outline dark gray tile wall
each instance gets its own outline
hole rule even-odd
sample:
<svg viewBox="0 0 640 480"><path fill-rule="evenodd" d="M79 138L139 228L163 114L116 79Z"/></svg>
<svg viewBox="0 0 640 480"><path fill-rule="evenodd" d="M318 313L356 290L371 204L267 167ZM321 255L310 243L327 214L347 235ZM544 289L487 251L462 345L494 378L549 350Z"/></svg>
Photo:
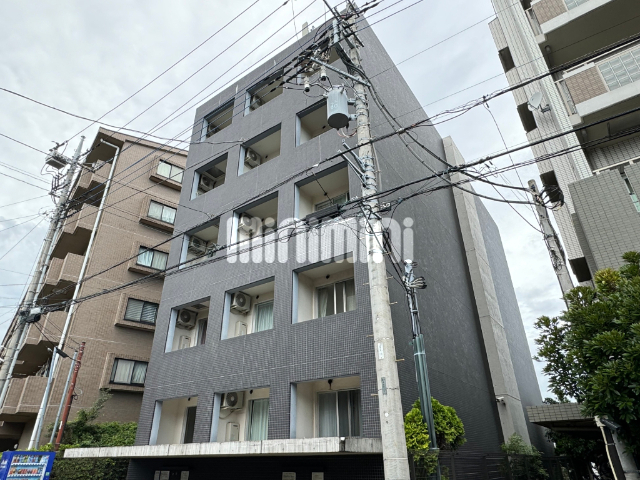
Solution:
<svg viewBox="0 0 640 480"><path fill-rule="evenodd" d="M379 424L373 351L370 307L366 264L356 263L357 311L297 324L291 324L292 271L302 264L231 264L224 260L166 277L136 441L139 446L148 443L155 401L190 395L199 395L195 441L208 441L214 392L270 386L269 438L289 438L290 383L339 376L360 375L362 383L363 436L379 437ZM464 449L489 452L497 451L502 440L455 207L451 191L443 190L402 203L394 212L394 220L414 219L415 258L430 287L419 293L433 395L444 403L455 407L466 426L468 442ZM234 209L273 186L277 189L279 219L294 216L294 182L284 180L342 149L339 137L330 132L295 148L295 114L316 101L295 90L285 90L283 94L245 117L241 112L231 126L209 139L208 143L191 145L175 231L188 230L210 218L221 215L221 239L226 239L226 222ZM224 292L269 277L275 277L274 330L220 341ZM373 82L392 113L405 125L426 117L418 102L373 33L369 28L360 33L365 43L363 63L371 76L389 68ZM204 297L212 299L206 345L164 354L170 309ZM390 291L398 356L403 406L406 412L417 397L409 320L403 289L390 279ZM376 143L382 189L410 181L430 173L407 150L401 140L394 138ZM237 178L240 146L226 142L249 139L278 123L282 129L281 156ZM189 201L193 170L226 151L229 155L226 184L205 195ZM291 57L293 46L197 109L196 118L201 118L238 92L235 112L244 110L244 90L276 64ZM421 141L443 158L442 140L433 126L415 129ZM372 102L372 131L377 136L391 129L378 109ZM170 264L178 263L182 241L172 242ZM360 186L356 176L350 173L351 197L360 196ZM419 154L434 169L442 169L442 164L421 150ZM416 185L393 194L389 199L414 192ZM322 164L327 168L339 163L338 159ZM194 128L194 139L200 135L200 125Z"/></svg>

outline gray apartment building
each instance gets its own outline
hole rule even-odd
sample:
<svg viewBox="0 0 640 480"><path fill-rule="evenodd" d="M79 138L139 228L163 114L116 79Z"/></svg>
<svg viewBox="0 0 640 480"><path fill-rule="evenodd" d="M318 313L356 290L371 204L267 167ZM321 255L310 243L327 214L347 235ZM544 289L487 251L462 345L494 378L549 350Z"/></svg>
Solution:
<svg viewBox="0 0 640 480"><path fill-rule="evenodd" d="M130 458L129 479L208 478L212 475L251 478L383 478L375 357L367 268L357 212L339 212L336 206L361 195L361 180L342 157L322 161L344 148L341 137L327 125L326 101L315 86L307 97L294 76L284 89L280 82L282 70L301 50L296 43L229 86L197 109L175 227L187 234L171 242L168 265L181 267L165 279L146 380L135 447L66 450L66 458L101 457ZM527 422L525 408L542 402L498 229L480 200L471 193L444 189L408 200L386 214L391 248L411 253L429 287L418 294L433 397L455 408L465 425L467 442L462 451L470 455L500 451L500 444L515 431L542 450L548 447L541 428ZM363 29L363 65L370 76L386 71L374 80L377 91L406 125L427 116L371 29ZM391 278L389 282L403 409L405 414L418 397L411 342L411 329L404 288ZM400 185L430 173L395 136L375 144L381 190ZM433 126L415 130L421 142L452 164L463 160L451 138L442 139ZM371 104L371 123L376 137L392 131L380 110ZM443 167L437 160L425 156L424 161L435 170ZM328 60L339 69L345 66L332 54ZM334 86L342 82L332 71L328 74ZM301 40L303 47L313 41L313 32ZM308 229L320 215L324 219L316 229Z"/></svg>
<svg viewBox="0 0 640 480"><path fill-rule="evenodd" d="M97 275L81 285L78 296L82 297L138 279L166 264L168 245L136 257L142 247L150 247L167 240L172 235L186 154L183 150L167 148L160 144L100 128L71 190L69 208L63 227L54 242L52 257L38 300L41 305L58 305L72 298L84 259L89 256L84 279ZM53 423L62 397L73 352L82 341L86 344L75 391L77 396L72 405L70 421L79 409L91 407L102 390L110 390L111 397L104 406L99 421L137 421L140 409L162 288L163 278L158 278L129 289L98 297L80 304L71 319L65 353L70 357L61 359L55 372L50 372L52 349L57 345L67 318L67 312L63 307L45 314L39 322L29 326L3 403L0 407L0 438L4 449L27 449L49 376L54 375L51 394L44 419L45 426ZM97 214L114 158L116 162L111 187L107 194L102 215L96 225ZM88 250L90 235L97 228L92 247ZM49 443L49 436L43 434L38 444ZM134 259L110 269L130 256Z"/></svg>
<svg viewBox="0 0 640 480"><path fill-rule="evenodd" d="M573 132L559 138L532 146L536 158L568 148L572 152L538 162L542 184L561 187L566 204L555 215L570 265L579 282L589 282L596 270L608 267L617 268L622 265L621 255L625 252L640 249L640 164L640 138L638 130L640 121L640 53L638 2L634 0L523 0L514 4L505 0L492 0L498 15L490 27L509 82L512 85L552 70L553 74L514 91L519 114L531 143L562 132ZM543 99L529 108L530 99L538 92Z"/></svg>

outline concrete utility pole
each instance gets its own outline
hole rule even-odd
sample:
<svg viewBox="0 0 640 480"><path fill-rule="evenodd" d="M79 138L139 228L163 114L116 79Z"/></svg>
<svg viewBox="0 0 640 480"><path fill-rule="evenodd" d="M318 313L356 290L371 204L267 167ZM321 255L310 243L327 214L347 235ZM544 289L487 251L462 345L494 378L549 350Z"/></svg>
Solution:
<svg viewBox="0 0 640 480"><path fill-rule="evenodd" d="M31 309L40 290L50 262L53 241L62 225L62 221L67 207L68 196L78 164L84 139L83 135L71 161L66 161L62 155L57 153L57 146L47 158L47 163L52 164L49 160L58 161L57 165L64 165L63 161L69 165L54 216L50 223L49 228L40 252L35 271L25 297L19 309L17 324L14 332L7 347L7 353L0 369L0 405L3 405L8 389L8 384L15 366L19 350L27 331L26 315L20 315L20 311Z"/></svg>
<svg viewBox="0 0 640 480"><path fill-rule="evenodd" d="M410 476L404 428L404 419L402 407L393 328L383 245L383 229L377 200L366 198L377 193L377 185L376 170L374 166L371 139L369 111L366 96L365 85L360 75L356 74L356 80L354 85L357 135L359 147L358 156L363 166L364 180L362 194L370 230L366 235L367 257L376 367L380 422L383 451L384 473L386 480L408 480ZM354 48L350 49L349 56L354 66L360 68L361 64L359 41L354 38ZM351 10L355 12L356 8L350 2Z"/></svg>
<svg viewBox="0 0 640 480"><path fill-rule="evenodd" d="M529 180L528 184L534 201L536 204L536 209L542 229L546 246L549 253L554 270L558 279L563 296L575 287L574 286L566 262L566 258L554 228L551 224L547 208L542 204L539 191L535 180Z"/></svg>
<svg viewBox="0 0 640 480"><path fill-rule="evenodd" d="M59 407L53 426L51 434L49 443L53 445L56 434L59 422L65 402L65 397L64 392L67 392L71 381L72 376L74 376L76 362L78 355L78 351L75 351L70 366L62 397L60 401ZM83 351L84 349L84 342L83 344ZM74 386L75 388L75 381Z"/></svg>
<svg viewBox="0 0 640 480"><path fill-rule="evenodd" d="M414 358L421 410L424 420L427 424L429 432L430 442L430 452L437 455L439 452L437 441L428 374L424 339L421 331L418 304L415 290L427 288L423 277L416 278L414 274L413 270L416 265L410 258L405 261L405 275L403 280L407 294L407 299L411 317L413 338L412 342L414 353ZM438 460L435 475L437 480L441 478L440 462Z"/></svg>

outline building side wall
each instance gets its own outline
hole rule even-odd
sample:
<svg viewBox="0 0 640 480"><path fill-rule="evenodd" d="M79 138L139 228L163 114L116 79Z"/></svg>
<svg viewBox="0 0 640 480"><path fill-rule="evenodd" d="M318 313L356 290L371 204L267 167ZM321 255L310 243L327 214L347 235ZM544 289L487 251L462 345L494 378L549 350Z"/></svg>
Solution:
<svg viewBox="0 0 640 480"><path fill-rule="evenodd" d="M570 185L571 193L576 199L576 210L594 258L597 269L601 269L607 267L618 268L624 264L620 256L627 251L640 249L640 215L635 208L622 178L617 170L603 172L597 175ZM627 167L633 176L637 173L638 166Z"/></svg>

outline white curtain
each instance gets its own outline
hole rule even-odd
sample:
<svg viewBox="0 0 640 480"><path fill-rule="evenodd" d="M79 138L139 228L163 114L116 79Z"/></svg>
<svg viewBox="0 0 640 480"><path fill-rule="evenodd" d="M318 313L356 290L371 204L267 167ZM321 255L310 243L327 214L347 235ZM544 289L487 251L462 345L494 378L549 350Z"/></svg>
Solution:
<svg viewBox="0 0 640 480"><path fill-rule="evenodd" d="M140 247L138 256L137 263L144 266L151 266L153 259L153 251L149 250L148 250L144 247Z"/></svg>
<svg viewBox="0 0 640 480"><path fill-rule="evenodd" d="M256 314L255 331L258 332L274 328L273 327L273 301L268 302L264 302L256 305Z"/></svg>
<svg viewBox="0 0 640 480"><path fill-rule="evenodd" d="M116 359L116 362L114 366L115 371L115 375L113 375L112 381L115 383L120 383L127 384L131 382L131 378L134 367L135 362L130 360Z"/></svg>
<svg viewBox="0 0 640 480"><path fill-rule="evenodd" d="M174 224L176 212L176 210L170 207L165 206L163 209L161 219L163 221L172 224Z"/></svg>
<svg viewBox="0 0 640 480"><path fill-rule="evenodd" d="M136 384L144 384L146 375L147 367L147 363L143 362L136 362L131 376L131 382L129 383Z"/></svg>
<svg viewBox="0 0 640 480"><path fill-rule="evenodd" d="M155 269L162 270L166 267L167 258L168 256L167 254L162 252L154 251L153 253L152 251L153 258L151 263L151 267Z"/></svg>
<svg viewBox="0 0 640 480"><path fill-rule="evenodd" d="M251 416L249 430L249 440L266 440L268 433L268 419L269 399L259 399L251 401Z"/></svg>
<svg viewBox="0 0 640 480"><path fill-rule="evenodd" d="M162 219L163 213L163 205L160 204L156 202L151 201L149 207L148 216L152 218L158 219Z"/></svg>
<svg viewBox="0 0 640 480"><path fill-rule="evenodd" d="M356 309L355 283L353 279L345 281L346 305L346 311L351 311Z"/></svg>
<svg viewBox="0 0 640 480"><path fill-rule="evenodd" d="M320 288L317 290L318 296L318 316L321 317L332 315L334 314L334 306L333 295L334 285L329 285L329 286Z"/></svg>
<svg viewBox="0 0 640 480"><path fill-rule="evenodd" d="M169 178L171 174L171 165L167 163L161 161L158 166L158 167L157 171L158 175Z"/></svg>
<svg viewBox="0 0 640 480"><path fill-rule="evenodd" d="M319 418L319 437L337 437L337 421L336 398L336 392L329 392L327 393L322 393L318 394Z"/></svg>

